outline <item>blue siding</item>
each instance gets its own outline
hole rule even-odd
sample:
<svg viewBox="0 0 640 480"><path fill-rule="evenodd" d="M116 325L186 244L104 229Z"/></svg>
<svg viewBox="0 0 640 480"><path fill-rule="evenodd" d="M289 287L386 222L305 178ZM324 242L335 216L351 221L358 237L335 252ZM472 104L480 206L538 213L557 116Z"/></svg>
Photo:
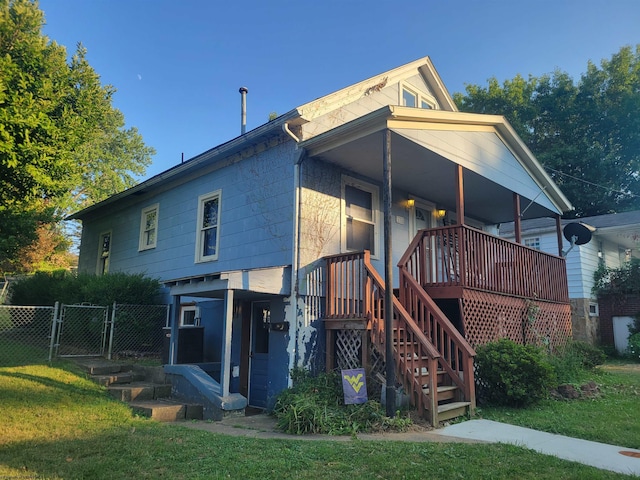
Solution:
<svg viewBox="0 0 640 480"><path fill-rule="evenodd" d="M293 165L295 152L293 142L277 146L221 169L197 177L156 194L149 195L100 217L95 216L84 221L79 270L94 272L96 267L99 237L102 232L112 231L110 271L140 272L163 279L168 279L215 272L286 265L290 264L293 227ZM199 195L221 190L218 261L195 263L195 246ZM141 209L155 203L159 204L157 248L139 252L138 247Z"/></svg>
<svg viewBox="0 0 640 480"><path fill-rule="evenodd" d="M289 332L282 332L271 330L269 334L269 365L267 389L267 409L272 409L279 393L288 387L288 375L289 355L287 351L287 347L289 342ZM275 323L284 321L286 317L286 305L281 298L271 300L271 321Z"/></svg>

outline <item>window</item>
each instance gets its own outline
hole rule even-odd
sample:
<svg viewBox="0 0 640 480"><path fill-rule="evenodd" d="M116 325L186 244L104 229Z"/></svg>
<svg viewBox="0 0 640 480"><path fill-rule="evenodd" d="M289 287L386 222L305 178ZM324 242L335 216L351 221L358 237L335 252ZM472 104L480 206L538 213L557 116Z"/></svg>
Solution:
<svg viewBox="0 0 640 480"><path fill-rule="evenodd" d="M412 93L412 92L404 88L402 90L402 106L417 107L418 105L418 99L417 94Z"/></svg>
<svg viewBox="0 0 640 480"><path fill-rule="evenodd" d="M198 309L195 304L191 304L187 305L181 305L180 316L180 327L190 327L200 326L200 321Z"/></svg>
<svg viewBox="0 0 640 480"><path fill-rule="evenodd" d="M599 314L599 305L596 303L589 303L589 316L598 316Z"/></svg>
<svg viewBox="0 0 640 480"><path fill-rule="evenodd" d="M216 260L218 256L220 213L220 208L221 192L217 191L199 197L198 218L198 228L196 242L196 262L200 262Z"/></svg>
<svg viewBox="0 0 640 480"><path fill-rule="evenodd" d="M157 234L158 211L159 207L157 203L154 205L150 206L143 209L141 215L139 246L139 251L140 251L156 248Z"/></svg>
<svg viewBox="0 0 640 480"><path fill-rule="evenodd" d="M374 257L377 253L378 233L378 189L374 186L345 177L343 181L342 190L343 204L342 221L343 226L342 245L344 251L358 251L369 250Z"/></svg>
<svg viewBox="0 0 640 480"><path fill-rule="evenodd" d="M533 248L537 250L540 250L540 238L538 237L531 237L529 238L524 238L524 245L528 247Z"/></svg>
<svg viewBox="0 0 640 480"><path fill-rule="evenodd" d="M111 240L111 232L105 232L100 235L98 256L97 267L97 273L100 275L107 274L109 271L110 260Z"/></svg>
<svg viewBox="0 0 640 480"><path fill-rule="evenodd" d="M403 85L400 90L400 105L403 106L426 109L436 109L436 102L434 98L427 94L418 92L418 91Z"/></svg>

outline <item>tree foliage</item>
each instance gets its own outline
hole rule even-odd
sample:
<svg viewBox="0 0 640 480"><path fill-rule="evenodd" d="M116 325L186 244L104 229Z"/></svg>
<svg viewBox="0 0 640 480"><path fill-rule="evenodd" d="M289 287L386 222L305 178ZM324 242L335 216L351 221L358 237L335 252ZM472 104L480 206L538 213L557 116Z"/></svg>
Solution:
<svg viewBox="0 0 640 480"><path fill-rule="evenodd" d="M634 48L626 46L598 66L589 61L586 71L576 83L567 73L559 70L539 78L530 76L526 79L519 75L500 84L496 78L491 78L487 86L467 85L466 94L456 93L453 98L461 111L504 115L577 209L571 216L586 216L640 209L640 45Z"/></svg>
<svg viewBox="0 0 640 480"><path fill-rule="evenodd" d="M86 51L80 44L69 61L66 48L50 40L42 34L44 15L34 0L0 0L0 219L0 265L15 264L17 253L37 239L38 228L56 221L70 211L94 203L135 184L135 175L143 175L155 151L145 145L136 128L125 128L124 115L112 106L114 87L100 84L100 77L87 62Z"/></svg>

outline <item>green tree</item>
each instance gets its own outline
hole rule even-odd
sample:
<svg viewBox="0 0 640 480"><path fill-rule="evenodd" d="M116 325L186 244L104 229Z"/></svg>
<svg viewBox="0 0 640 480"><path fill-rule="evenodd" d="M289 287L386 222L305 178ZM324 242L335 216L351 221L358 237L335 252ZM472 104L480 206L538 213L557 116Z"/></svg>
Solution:
<svg viewBox="0 0 640 480"><path fill-rule="evenodd" d="M458 93L453 96L461 111L504 115L575 206L572 216L586 216L640 209L640 45L634 49L629 46L623 47L608 60L603 60L599 67L589 61L586 71L576 83L567 73L559 70L538 78L531 76L526 80L519 75L501 85L495 77L490 79L487 87L472 85L466 86L466 94Z"/></svg>
<svg viewBox="0 0 640 480"><path fill-rule="evenodd" d="M20 251L37 239L37 229L44 224L59 222L66 213L95 202L135 184L137 175L143 175L155 150L146 146L135 128L126 128L123 114L112 106L114 87L100 84L100 77L87 62L85 50L80 44L69 62L66 49L42 34L44 15L35 0L0 0L0 220L0 269L11 269Z"/></svg>

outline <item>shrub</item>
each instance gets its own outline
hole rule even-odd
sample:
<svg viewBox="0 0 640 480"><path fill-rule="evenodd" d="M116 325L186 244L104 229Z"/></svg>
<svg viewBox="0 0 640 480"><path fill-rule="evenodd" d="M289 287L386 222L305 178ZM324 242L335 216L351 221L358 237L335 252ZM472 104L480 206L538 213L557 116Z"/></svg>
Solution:
<svg viewBox="0 0 640 480"><path fill-rule="evenodd" d="M606 356L603 350L586 342L580 341L571 341L563 347L559 349L555 354L549 356L549 361L554 370L558 383L576 383L581 382L586 372L593 370L596 366L604 363Z"/></svg>
<svg viewBox="0 0 640 480"><path fill-rule="evenodd" d="M479 396L480 400L493 405L523 407L534 403L546 397L549 391L555 384L554 370L539 348L529 345L520 345L508 339L501 340L484 345L477 348L476 365Z"/></svg>
<svg viewBox="0 0 640 480"><path fill-rule="evenodd" d="M160 285L157 279L153 279L140 274L113 273L106 275L96 275L84 274L74 275L66 271L55 271L53 272L37 272L33 275L11 284L11 304L18 305L52 306L56 301L67 304L87 303L106 306L115 302L123 304L157 304L160 300Z"/></svg>
<svg viewBox="0 0 640 480"><path fill-rule="evenodd" d="M640 259L636 258L632 258L629 262L625 262L620 268L608 268L602 262L594 274L594 284L592 291L596 296L607 295L635 294L640 293Z"/></svg>
<svg viewBox="0 0 640 480"><path fill-rule="evenodd" d="M580 361L582 367L588 370L593 370L595 367L604 363L606 359L606 355L602 349L589 343L582 341L570 341L565 348L565 353L568 355L575 355Z"/></svg>
<svg viewBox="0 0 640 480"><path fill-rule="evenodd" d="M627 352L630 357L636 361L640 361L640 333L635 333L629 336L628 343Z"/></svg>
<svg viewBox="0 0 640 480"><path fill-rule="evenodd" d="M405 429L411 422L406 418L389 419L384 415L383 410L378 402L370 400L364 404L350 405L344 405L341 380L338 372L321 373L314 377L304 369L296 369L291 372L293 387L284 391L278 397L273 413L277 419L278 428L287 433L296 434L328 434L337 435L392 428L398 430Z"/></svg>

